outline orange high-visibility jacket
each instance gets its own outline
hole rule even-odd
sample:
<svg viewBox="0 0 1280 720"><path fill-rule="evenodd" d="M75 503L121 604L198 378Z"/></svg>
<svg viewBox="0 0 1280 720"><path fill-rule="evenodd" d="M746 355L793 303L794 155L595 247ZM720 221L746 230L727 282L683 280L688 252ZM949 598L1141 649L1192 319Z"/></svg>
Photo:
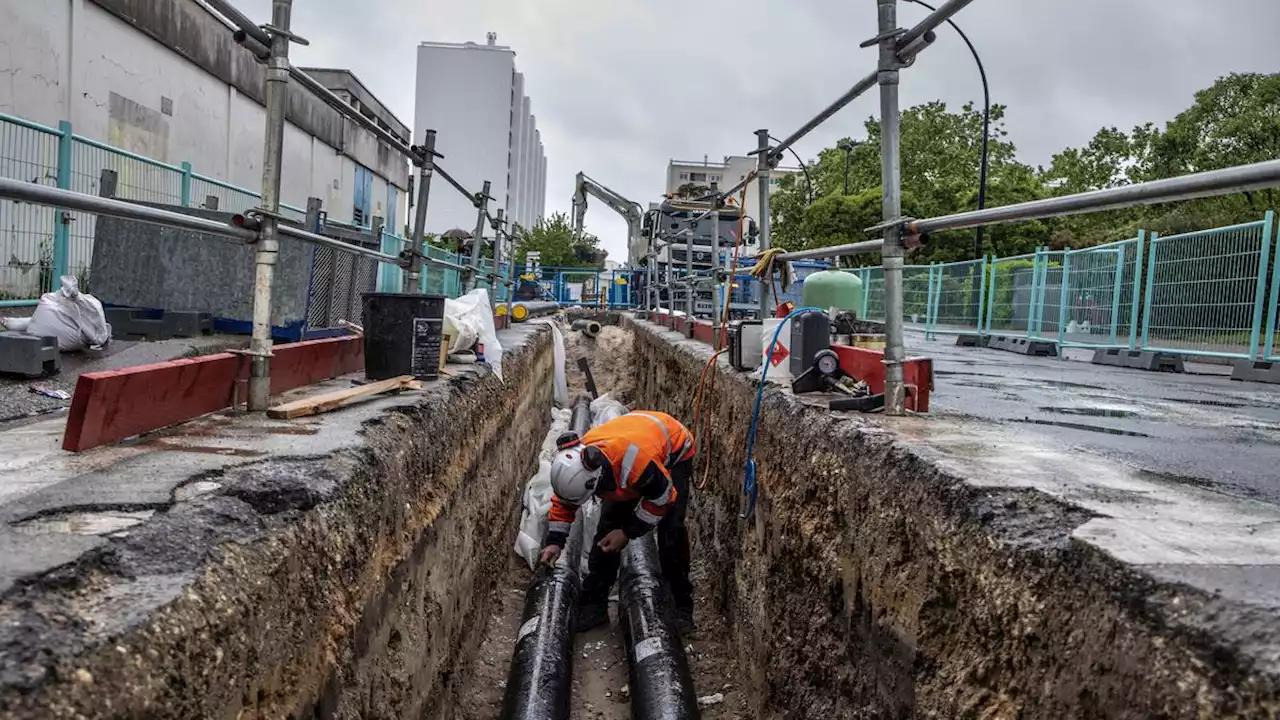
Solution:
<svg viewBox="0 0 1280 720"><path fill-rule="evenodd" d="M694 454L694 438L687 428L669 414L653 411L634 411L591 429L582 439L583 444L599 448L607 458L609 466L604 472L613 482L601 482L595 494L607 501L626 501L639 499L635 512L635 522L624 530L630 538L639 537L652 529L675 503L677 494L668 470L677 463L692 458ZM549 514L549 525L545 544L563 545L579 507L553 494Z"/></svg>

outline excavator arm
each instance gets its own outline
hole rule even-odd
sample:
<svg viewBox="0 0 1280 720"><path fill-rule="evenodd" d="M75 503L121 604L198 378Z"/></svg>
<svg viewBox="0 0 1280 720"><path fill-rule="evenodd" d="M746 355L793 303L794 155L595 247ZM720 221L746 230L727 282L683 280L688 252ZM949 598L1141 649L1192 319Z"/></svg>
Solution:
<svg viewBox="0 0 1280 720"><path fill-rule="evenodd" d="M576 177L575 190L572 202L573 206L573 225L575 234L582 233L589 195L600 200L626 220L628 228L628 263L638 263L650 253L648 239L643 236L642 229L643 212L641 206L579 172Z"/></svg>

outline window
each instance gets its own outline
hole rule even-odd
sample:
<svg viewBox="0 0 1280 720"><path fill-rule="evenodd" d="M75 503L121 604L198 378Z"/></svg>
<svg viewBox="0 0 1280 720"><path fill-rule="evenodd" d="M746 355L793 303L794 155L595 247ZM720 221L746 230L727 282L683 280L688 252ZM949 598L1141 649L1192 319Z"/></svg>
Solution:
<svg viewBox="0 0 1280 720"><path fill-rule="evenodd" d="M722 177L721 175L710 175L707 179L711 182L717 182L717 183L721 181Z"/></svg>
<svg viewBox="0 0 1280 720"><path fill-rule="evenodd" d="M685 172L683 172L679 174L679 176L680 180L684 180L685 181L689 180L689 173Z"/></svg>
<svg viewBox="0 0 1280 720"><path fill-rule="evenodd" d="M357 163L355 170L354 198L352 217L352 224L361 227L368 227L372 219L372 186L373 172Z"/></svg>
<svg viewBox="0 0 1280 720"><path fill-rule="evenodd" d="M693 182L707 182L707 177L706 173L691 173L689 179Z"/></svg>

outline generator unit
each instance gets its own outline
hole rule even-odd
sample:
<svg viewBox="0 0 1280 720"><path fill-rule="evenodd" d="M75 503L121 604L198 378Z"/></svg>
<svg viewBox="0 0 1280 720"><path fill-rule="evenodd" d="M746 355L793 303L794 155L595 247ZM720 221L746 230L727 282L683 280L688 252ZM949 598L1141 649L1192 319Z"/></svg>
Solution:
<svg viewBox="0 0 1280 720"><path fill-rule="evenodd" d="M763 329L761 320L740 320L728 322L728 331L729 363L733 368L744 371L753 371L761 365L763 350Z"/></svg>

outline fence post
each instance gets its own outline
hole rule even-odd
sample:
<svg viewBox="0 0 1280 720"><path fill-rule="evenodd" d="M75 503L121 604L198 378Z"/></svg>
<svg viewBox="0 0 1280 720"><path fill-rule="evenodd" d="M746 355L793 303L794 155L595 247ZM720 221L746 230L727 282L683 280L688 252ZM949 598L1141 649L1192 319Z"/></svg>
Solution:
<svg viewBox="0 0 1280 720"><path fill-rule="evenodd" d="M984 253L982 257L982 262L980 267L978 280L980 287L978 306L976 309L976 323L975 327L976 331L980 337L983 333L983 323L987 292L987 277L988 261L989 255Z"/></svg>
<svg viewBox="0 0 1280 720"><path fill-rule="evenodd" d="M1255 292L1254 313L1251 331L1249 360L1254 361L1258 360L1261 325L1263 318L1263 307L1265 303L1266 283L1267 270L1269 266L1272 233L1274 225L1274 210L1268 210L1265 216L1263 228L1259 260L1258 277Z"/></svg>
<svg viewBox="0 0 1280 720"><path fill-rule="evenodd" d="M1069 289L1069 276L1071 255L1070 251L1064 251L1060 279L1059 309L1058 328L1058 356L1060 360L1066 360L1063 352L1066 330L1066 325L1068 317Z"/></svg>
<svg viewBox="0 0 1280 720"><path fill-rule="evenodd" d="M69 253L70 213L62 208L55 208L54 216L53 265L50 286L45 290L55 292L60 286L60 278L69 273ZM71 181L74 137L72 125L69 121L60 121L57 154L56 180L58 189L71 190Z"/></svg>
<svg viewBox="0 0 1280 720"><path fill-rule="evenodd" d="M180 201L182 207L190 207L191 201L193 170L191 163L184 160L181 164L182 172L180 190Z"/></svg>
<svg viewBox="0 0 1280 720"><path fill-rule="evenodd" d="M1146 231L1140 229L1137 238L1137 247L1135 257L1135 277L1132 292L1128 348L1131 352L1137 349L1137 334L1139 322L1139 311L1142 304L1141 299L1143 294L1144 258Z"/></svg>
<svg viewBox="0 0 1280 720"><path fill-rule="evenodd" d="M1141 342L1141 349L1146 350L1149 346L1149 332L1154 289L1154 282L1157 248L1159 237L1159 232L1152 232L1150 244L1148 250L1147 282L1144 294L1144 303Z"/></svg>
<svg viewBox="0 0 1280 720"><path fill-rule="evenodd" d="M1273 256L1274 266L1270 289L1270 307L1267 316L1267 322L1265 338L1265 345L1262 352L1262 360L1268 360L1274 352L1275 335L1277 323L1280 319L1277 315L1280 310L1280 233L1275 233L1277 238L1277 248Z"/></svg>
<svg viewBox="0 0 1280 720"><path fill-rule="evenodd" d="M1030 293L1028 309L1026 335L1031 338L1034 333L1038 333L1037 326L1037 317L1041 260L1041 248L1037 247L1034 252Z"/></svg>
<svg viewBox="0 0 1280 720"><path fill-rule="evenodd" d="M1113 283L1112 296L1111 325L1111 345L1116 345L1118 338L1118 315L1121 289L1122 285L1126 251L1125 246L1122 245L1118 253Z"/></svg>
<svg viewBox="0 0 1280 720"><path fill-rule="evenodd" d="M998 288L998 258L993 258L990 267L990 281L987 302L985 324L986 335L990 335L994 311L995 299Z"/></svg>
<svg viewBox="0 0 1280 720"><path fill-rule="evenodd" d="M861 277L863 289L863 316L863 320L869 319L870 272L870 268L862 267L859 272Z"/></svg>

